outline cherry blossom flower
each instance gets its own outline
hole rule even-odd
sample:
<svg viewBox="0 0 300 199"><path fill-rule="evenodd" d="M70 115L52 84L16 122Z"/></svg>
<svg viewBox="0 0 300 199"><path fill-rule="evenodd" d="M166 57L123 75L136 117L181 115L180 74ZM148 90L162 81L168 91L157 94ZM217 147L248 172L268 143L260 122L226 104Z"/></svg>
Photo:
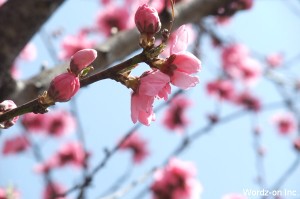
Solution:
<svg viewBox="0 0 300 199"><path fill-rule="evenodd" d="M0 103L0 115L9 111L18 107L16 105L12 100L6 100ZM17 116L13 118L6 121L0 123L0 128L6 129L14 125L17 121L19 117L20 116Z"/></svg>
<svg viewBox="0 0 300 199"><path fill-rule="evenodd" d="M273 68L279 67L283 62L283 55L279 53L275 53L268 55L266 58L266 60L269 66L271 66Z"/></svg>
<svg viewBox="0 0 300 199"><path fill-rule="evenodd" d="M93 49L84 49L76 52L71 58L70 65L70 69L73 74L78 75L82 70L88 66L96 59L97 55L97 51Z"/></svg>
<svg viewBox="0 0 300 199"><path fill-rule="evenodd" d="M232 194L227 194L222 197L222 199L247 199L247 197L243 195L235 193L230 193Z"/></svg>
<svg viewBox="0 0 300 199"><path fill-rule="evenodd" d="M155 121L155 115L153 111L153 107L152 107L155 97L159 98L163 98L167 101L167 96L170 92L170 88L169 83L170 79L167 75L163 73L158 70L149 71L144 73L140 78L140 82L137 89L132 93L131 100L131 117L133 122L135 123L138 121L145 125L150 125L151 121Z"/></svg>
<svg viewBox="0 0 300 199"><path fill-rule="evenodd" d="M43 172L47 172L52 169L54 168L58 168L67 165L72 165L78 168L86 167L87 159L89 155L87 152L85 152L80 142L71 141L63 145L62 146L57 152L46 161L44 163L40 164L35 167L35 171L39 173Z"/></svg>
<svg viewBox="0 0 300 199"><path fill-rule="evenodd" d="M36 46L32 43L28 43L21 52L19 57L24 60L31 61L35 60L37 56L37 51Z"/></svg>
<svg viewBox="0 0 300 199"><path fill-rule="evenodd" d="M47 131L48 127L49 120L48 119L49 115L47 114L40 114L28 113L24 115L23 116L21 121L24 128L28 131L34 133L40 132L44 132Z"/></svg>
<svg viewBox="0 0 300 199"><path fill-rule="evenodd" d="M146 4L142 4L137 10L135 14L135 22L136 26L140 33L152 36L159 31L161 27L161 23L157 12L155 8L151 7Z"/></svg>
<svg viewBox="0 0 300 199"><path fill-rule="evenodd" d="M241 78L247 86L248 85L253 85L258 81L261 76L262 72L261 69L261 65L255 60L251 58L243 58L245 59L241 59L238 65L238 71L237 78Z"/></svg>
<svg viewBox="0 0 300 199"><path fill-rule="evenodd" d="M22 135L18 135L9 139L5 140L4 145L2 151L3 155L16 154L24 151L30 147L30 143L26 137Z"/></svg>
<svg viewBox="0 0 300 199"><path fill-rule="evenodd" d="M52 181L52 183L47 185L43 193L43 199L53 199L53 197L60 194L65 193L66 189L61 185L57 183L53 183ZM54 197L57 199L65 199L65 197Z"/></svg>
<svg viewBox="0 0 300 199"><path fill-rule="evenodd" d="M261 107L261 103L259 99L260 98L258 98L254 96L250 93L247 91L243 91L245 92L240 93L234 97L234 102L238 105L240 105L244 107L249 110L257 112L260 111Z"/></svg>
<svg viewBox="0 0 300 199"><path fill-rule="evenodd" d="M248 57L249 55L249 51L247 47L245 45L241 44L232 44L223 48L221 56L222 60L222 64L225 71L227 71L227 70L237 66L240 62L243 59Z"/></svg>
<svg viewBox="0 0 300 199"><path fill-rule="evenodd" d="M126 7L127 6L122 7L118 7L118 6L113 4L109 4L109 5L105 7L105 10L100 10L97 16L97 24L98 30L106 36L110 36L112 34L126 29L129 28L129 23L128 23L130 15Z"/></svg>
<svg viewBox="0 0 300 199"><path fill-rule="evenodd" d="M179 98L179 96L173 99L172 99L163 119L163 122L164 126L170 130L174 130L180 133L182 133L184 129L185 129L189 122L185 114L187 108L191 106L191 101L185 97L181 96Z"/></svg>
<svg viewBox="0 0 300 199"><path fill-rule="evenodd" d="M172 199L195 198L199 198L202 191L202 187L200 183L196 179L196 167L190 162L185 162L174 158L169 161L168 165L161 169L155 172L154 177L154 181L151 187L152 194L154 199L163 199L167 198Z"/></svg>
<svg viewBox="0 0 300 199"><path fill-rule="evenodd" d="M80 87L80 85L79 78L75 75L69 72L56 76L51 82L48 91L48 95L56 102L64 102L68 101L76 94Z"/></svg>
<svg viewBox="0 0 300 199"><path fill-rule="evenodd" d="M48 119L47 134L49 135L58 137L59 136L65 135L69 133L74 131L76 128L76 122L74 117L68 112L63 110L58 110L60 111L51 112L53 113L48 114L47 121Z"/></svg>
<svg viewBox="0 0 300 199"><path fill-rule="evenodd" d="M133 154L133 162L137 164L142 162L149 154L146 140L145 140L138 135L138 133L133 133L121 143L120 148L120 150L131 150Z"/></svg>
<svg viewBox="0 0 300 199"><path fill-rule="evenodd" d="M71 58L76 52L83 49L87 49L92 48L95 44L95 42L91 40L88 39L85 31L81 31L78 35L70 35L64 38L61 45L62 47L62 51L59 55L60 59L66 60Z"/></svg>
<svg viewBox="0 0 300 199"><path fill-rule="evenodd" d="M285 135L294 132L296 129L296 120L294 116L290 113L276 113L272 118L272 122L276 125L279 132L283 135Z"/></svg>
<svg viewBox="0 0 300 199"><path fill-rule="evenodd" d="M232 81L224 79L219 79L209 82L206 86L207 93L213 96L215 96L220 100L232 100L234 96L234 86Z"/></svg>

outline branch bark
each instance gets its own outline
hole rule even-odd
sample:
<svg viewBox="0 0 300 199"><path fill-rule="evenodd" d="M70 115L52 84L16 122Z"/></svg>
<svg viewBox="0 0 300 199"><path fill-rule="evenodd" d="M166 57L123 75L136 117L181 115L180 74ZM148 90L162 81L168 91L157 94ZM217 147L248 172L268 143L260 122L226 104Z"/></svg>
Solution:
<svg viewBox="0 0 300 199"><path fill-rule="evenodd" d="M1 46L0 51L0 99L1 101L12 94L15 90L17 86L16 82L11 78L10 73L10 69L15 59L27 43L53 13L64 1L62 0L26 0L26 4L23 0L8 0L4 5L0 7L0 42Z"/></svg>
<svg viewBox="0 0 300 199"><path fill-rule="evenodd" d="M98 52L98 56L96 60L93 64L96 73L108 67L116 61L122 60L131 53L139 49L138 41L139 37L139 34L135 28L130 30L124 31L117 34L96 47ZM13 93L7 94L1 94L0 99L11 99L15 101L17 105L19 105L36 98L41 91L46 90L51 80L57 75L65 71L68 65L67 63L43 71L30 79L23 81L19 81ZM231 0L196 0L188 3L182 3L175 6L175 18L173 28L174 30L184 23L197 22L205 17L216 13L219 8L224 6L233 1ZM167 26L170 20L170 11L160 16L164 26Z"/></svg>

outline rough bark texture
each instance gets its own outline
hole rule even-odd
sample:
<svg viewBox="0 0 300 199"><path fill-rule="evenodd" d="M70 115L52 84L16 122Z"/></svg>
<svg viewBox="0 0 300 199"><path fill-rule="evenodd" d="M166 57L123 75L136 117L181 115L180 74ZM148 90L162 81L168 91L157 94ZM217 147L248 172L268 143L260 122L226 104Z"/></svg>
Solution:
<svg viewBox="0 0 300 199"><path fill-rule="evenodd" d="M63 2L63 0L8 0L4 5L0 7L0 46L1 44L0 53L0 94L1 92L0 100L2 100L9 96L14 90L17 85L13 80L10 75L10 69L15 59L26 44L32 37L40 28L44 23Z"/></svg>
<svg viewBox="0 0 300 199"><path fill-rule="evenodd" d="M139 35L136 29L132 29L117 34L98 46L97 48L98 56L96 60L92 65L96 68L95 72L100 71L112 64L112 63L123 59L131 53L139 49L140 48L138 44ZM41 73L32 78L22 82L18 82L14 93L9 95L0 93L0 99L13 99L18 105L35 98L39 93L47 88L52 78L66 70L68 64L66 64L54 67L54 68L42 71ZM191 22L197 22L204 17L217 13L217 10L222 7L233 1L231 0L196 0L189 3L183 3L175 6L175 19L174 21L173 30L179 27L180 25ZM170 14L166 13L161 16L161 19L165 27L170 21ZM16 1L18 0L11 0Z"/></svg>

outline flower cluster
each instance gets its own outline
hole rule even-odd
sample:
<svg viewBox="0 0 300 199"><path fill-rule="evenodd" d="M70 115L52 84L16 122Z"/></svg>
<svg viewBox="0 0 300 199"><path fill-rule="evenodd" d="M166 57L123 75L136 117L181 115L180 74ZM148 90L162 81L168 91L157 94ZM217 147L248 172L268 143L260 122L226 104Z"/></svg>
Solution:
<svg viewBox="0 0 300 199"><path fill-rule="evenodd" d="M187 35L183 25L174 36L169 56L165 59L158 58L156 61L150 64L151 70L145 72L138 78L134 79L139 81L132 87L133 91L131 99L131 118L134 123L139 121L145 125L150 125L151 121L155 121L155 115L153 111L153 104L155 98L167 100L168 96L171 92L171 84L182 89L187 89L194 86L199 83L198 76L193 76L201 70L201 61L192 54L186 51L187 45ZM148 5L142 5L137 9L135 20L136 25L141 34L140 44L145 50L154 45L154 34L159 31L161 24L156 10Z"/></svg>
<svg viewBox="0 0 300 199"><path fill-rule="evenodd" d="M195 166L191 163L182 161L174 158L169 161L168 165L161 169L155 172L154 177L154 181L151 187L152 194L154 199L173 199L194 198L199 198L202 191L202 187L200 183L196 179L196 170Z"/></svg>
<svg viewBox="0 0 300 199"><path fill-rule="evenodd" d="M51 82L49 88L47 92L48 101L53 102L51 101L58 102L64 102L68 101L76 94L80 87L80 75L81 71L87 67L89 65L96 59L97 55L97 51L93 49L82 49L84 50L77 51L71 58L69 71L60 75L56 76ZM47 100L43 100L46 101L47 104Z"/></svg>

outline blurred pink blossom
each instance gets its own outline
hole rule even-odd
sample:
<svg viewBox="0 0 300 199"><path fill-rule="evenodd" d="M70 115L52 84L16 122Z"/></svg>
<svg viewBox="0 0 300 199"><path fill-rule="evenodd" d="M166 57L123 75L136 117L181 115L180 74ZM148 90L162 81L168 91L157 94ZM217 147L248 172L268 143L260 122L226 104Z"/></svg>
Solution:
<svg viewBox="0 0 300 199"><path fill-rule="evenodd" d="M285 135L294 132L296 129L296 120L293 114L289 113L285 112L287 113L277 113L271 117L272 121L275 125L276 125L279 132L283 135Z"/></svg>
<svg viewBox="0 0 300 199"><path fill-rule="evenodd" d="M23 114L22 121L21 119L22 124L27 131L34 133L40 132L44 132L47 131L49 124L48 126L49 121L48 119L49 115L47 114L40 114L28 113L24 115Z"/></svg>
<svg viewBox="0 0 300 199"><path fill-rule="evenodd" d="M2 151L3 155L16 154L24 151L30 147L30 143L26 137L22 135L17 135L17 136L10 138L6 140L5 139L4 145Z"/></svg>
<svg viewBox="0 0 300 199"><path fill-rule="evenodd" d="M52 199L54 198L54 196L65 193L66 189L60 184L56 183L51 182L53 183L47 185L43 193L43 199ZM55 197L56 199L65 199L65 197Z"/></svg>
<svg viewBox="0 0 300 199"><path fill-rule="evenodd" d="M110 4L106 6L104 10L100 10L97 16L97 25L99 32L104 34L105 36L109 36L116 32L124 30L129 28L129 18L130 16L128 10L126 6L122 7L120 7L114 4Z"/></svg>
<svg viewBox="0 0 300 199"><path fill-rule="evenodd" d="M95 42L91 40L88 39L86 33L83 31L82 31L77 35L71 35L67 36L63 39L61 44L62 48L62 50L59 55L59 58L65 60L69 59L78 51L87 48L93 48L93 47L95 44Z"/></svg>
<svg viewBox="0 0 300 199"><path fill-rule="evenodd" d="M58 137L59 136L65 135L69 133L74 131L76 128L76 121L74 117L68 112L64 110L57 110L59 111L54 111L49 114L48 115L47 117L48 125L46 133L49 135Z"/></svg>
<svg viewBox="0 0 300 199"><path fill-rule="evenodd" d="M282 54L278 53L274 53L269 55L266 57L266 60L269 66L271 66L273 68L279 67L283 62L283 58L284 59Z"/></svg>
<svg viewBox="0 0 300 199"><path fill-rule="evenodd" d="M293 143L296 150L300 152L300 137L299 137L295 139Z"/></svg>
<svg viewBox="0 0 300 199"><path fill-rule="evenodd" d="M120 146L120 150L131 150L133 154L133 162L137 164L142 162L149 154L146 140L140 137L138 133L133 133L127 138L125 140Z"/></svg>
<svg viewBox="0 0 300 199"><path fill-rule="evenodd" d="M235 93L234 88L233 82L229 80L223 79L219 79L209 82L206 86L207 93L213 96L215 96L220 100L229 100L229 101L233 99Z"/></svg>
<svg viewBox="0 0 300 199"><path fill-rule="evenodd" d="M249 92L248 91L244 91L244 92L237 94L234 98L234 102L238 105L240 105L249 110L257 112L260 111L261 107L261 104L260 99L253 95Z"/></svg>
<svg viewBox="0 0 300 199"><path fill-rule="evenodd" d="M200 193L201 195L203 189L201 185L196 178L196 167L190 162L185 162L178 159L173 158L169 162L165 167L155 172L154 177L154 181L151 186L152 196L153 199L166 199L164 198L172 199L195 198L200 198Z"/></svg>
<svg viewBox="0 0 300 199"><path fill-rule="evenodd" d="M227 70L237 66L240 62L243 59L248 57L249 55L249 51L247 47L245 45L241 44L232 44L223 48L221 56L222 60L222 64L225 71L227 71Z"/></svg>
<svg viewBox="0 0 300 199"><path fill-rule="evenodd" d="M8 0L0 0L0 8L4 3Z"/></svg>
<svg viewBox="0 0 300 199"><path fill-rule="evenodd" d="M253 85L261 78L262 72L261 66L259 62L254 59L250 58L241 59L238 65L238 71L237 78L241 78L243 82L247 85Z"/></svg>
<svg viewBox="0 0 300 199"><path fill-rule="evenodd" d="M20 199L21 197L21 195L19 191L14 188L9 187L5 188L1 188L0 186L0 199Z"/></svg>
<svg viewBox="0 0 300 199"><path fill-rule="evenodd" d="M183 96L178 96L172 100L164 116L163 121L164 126L170 130L172 130L176 131L180 133L183 133L184 130L187 126L189 122L185 113L188 107L190 107L192 103L190 100Z"/></svg>
<svg viewBox="0 0 300 199"><path fill-rule="evenodd" d="M30 61L34 61L36 59L37 55L37 51L36 46L32 43L28 43L21 52L19 57L24 60Z"/></svg>

